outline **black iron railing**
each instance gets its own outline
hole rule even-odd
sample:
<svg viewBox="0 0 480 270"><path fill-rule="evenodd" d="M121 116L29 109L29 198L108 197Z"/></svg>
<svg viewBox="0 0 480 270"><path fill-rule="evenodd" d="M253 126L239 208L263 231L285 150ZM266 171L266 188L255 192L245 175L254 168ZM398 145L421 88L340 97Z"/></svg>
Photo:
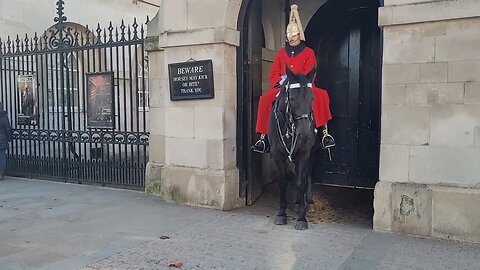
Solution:
<svg viewBox="0 0 480 270"><path fill-rule="evenodd" d="M148 62L144 49L145 27L134 19L132 26L126 25L123 20L117 27L110 22L107 28L103 28L98 24L94 30L69 22L63 13L64 0L57 2L57 17L53 20L57 23L40 35L36 33L32 37L0 39L0 99L10 118L13 127L14 139L8 151L8 173L14 175L38 177L69 181L88 182L141 189L144 185L144 174L148 156L149 133L148 120L149 115L148 100ZM92 88L89 74L101 77L108 81L103 86L109 86L110 92L103 92L99 107L92 101L99 96L99 88ZM103 121L105 125L97 125Z"/></svg>

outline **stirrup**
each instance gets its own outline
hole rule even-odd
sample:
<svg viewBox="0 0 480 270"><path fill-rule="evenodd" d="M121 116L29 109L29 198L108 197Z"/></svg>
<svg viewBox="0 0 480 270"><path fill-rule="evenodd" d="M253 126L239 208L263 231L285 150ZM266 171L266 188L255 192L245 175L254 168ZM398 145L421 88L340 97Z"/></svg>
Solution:
<svg viewBox="0 0 480 270"><path fill-rule="evenodd" d="M322 149L327 149L335 146L335 141L333 137L329 134L328 133L328 129L326 125L325 126L322 132L323 134L322 138L321 139L321 145Z"/></svg>
<svg viewBox="0 0 480 270"><path fill-rule="evenodd" d="M267 142L265 138L261 138L251 147L254 152L260 153L262 154L267 152L271 149L270 148L268 141Z"/></svg>

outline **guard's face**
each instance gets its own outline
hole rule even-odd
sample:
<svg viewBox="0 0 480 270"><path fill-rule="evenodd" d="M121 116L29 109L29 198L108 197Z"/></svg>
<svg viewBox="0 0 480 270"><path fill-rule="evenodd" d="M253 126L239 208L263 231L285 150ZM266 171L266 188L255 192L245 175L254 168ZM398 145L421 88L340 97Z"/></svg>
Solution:
<svg viewBox="0 0 480 270"><path fill-rule="evenodd" d="M289 45L293 46L297 46L300 42L300 36L301 35L297 34L292 36L287 36L289 44Z"/></svg>

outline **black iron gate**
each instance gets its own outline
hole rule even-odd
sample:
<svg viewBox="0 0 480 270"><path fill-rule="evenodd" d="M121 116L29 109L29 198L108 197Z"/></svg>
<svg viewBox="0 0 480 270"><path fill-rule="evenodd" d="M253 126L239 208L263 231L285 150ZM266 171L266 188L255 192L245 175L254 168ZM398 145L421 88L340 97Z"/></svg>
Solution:
<svg viewBox="0 0 480 270"><path fill-rule="evenodd" d="M144 47L145 30L143 24L139 25L136 21L130 26L122 22L118 27L111 24L105 29L99 25L93 30L74 23L67 22L63 12L64 1L58 0L56 24L40 35L0 39L0 99L12 122L14 139L8 151L7 173L12 175L53 179L64 181L84 182L138 189L143 188L145 168L148 158L149 129L148 124L148 65Z"/></svg>

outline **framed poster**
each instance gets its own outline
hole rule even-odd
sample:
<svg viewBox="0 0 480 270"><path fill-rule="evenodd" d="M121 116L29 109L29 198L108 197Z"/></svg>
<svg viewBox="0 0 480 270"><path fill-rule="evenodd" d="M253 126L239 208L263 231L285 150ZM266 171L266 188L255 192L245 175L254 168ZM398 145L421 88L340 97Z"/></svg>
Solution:
<svg viewBox="0 0 480 270"><path fill-rule="evenodd" d="M97 128L114 129L115 122L114 119L114 93L113 72L98 72L94 73L89 73L85 74L87 83L87 91L86 95L87 99L87 128Z"/></svg>
<svg viewBox="0 0 480 270"><path fill-rule="evenodd" d="M27 75L17 75L17 86L19 91L20 97L20 109L17 115L17 120L18 124L23 125L36 125L38 117L38 101L37 88L36 77L32 73Z"/></svg>
<svg viewBox="0 0 480 270"><path fill-rule="evenodd" d="M193 61L170 64L168 65L170 86L170 98L172 101L181 100L204 99L209 99L214 98L214 88L213 67L212 60L204 60L200 61Z"/></svg>

